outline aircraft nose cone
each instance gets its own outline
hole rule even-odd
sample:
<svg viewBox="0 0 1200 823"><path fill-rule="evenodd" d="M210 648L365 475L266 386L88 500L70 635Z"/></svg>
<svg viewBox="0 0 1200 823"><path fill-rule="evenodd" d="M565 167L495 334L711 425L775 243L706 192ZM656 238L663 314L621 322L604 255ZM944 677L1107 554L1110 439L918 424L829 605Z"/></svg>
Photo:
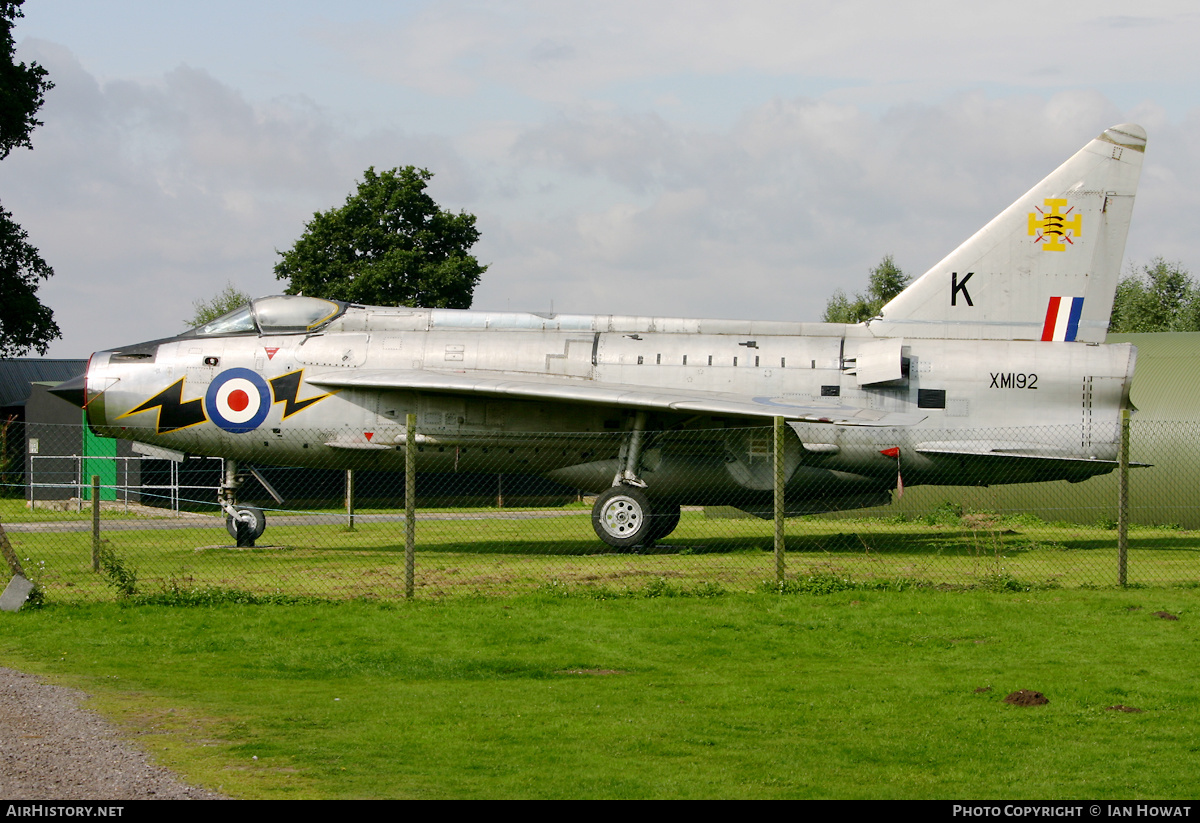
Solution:
<svg viewBox="0 0 1200 823"><path fill-rule="evenodd" d="M86 400L86 372L68 380L49 390L52 394L56 395L81 408L85 408Z"/></svg>

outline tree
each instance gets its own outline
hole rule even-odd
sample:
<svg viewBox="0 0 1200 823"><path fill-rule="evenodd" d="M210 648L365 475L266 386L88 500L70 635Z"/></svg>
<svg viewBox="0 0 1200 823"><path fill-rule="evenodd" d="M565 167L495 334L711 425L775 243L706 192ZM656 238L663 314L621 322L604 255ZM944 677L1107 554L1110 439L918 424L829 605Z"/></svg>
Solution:
<svg viewBox="0 0 1200 823"><path fill-rule="evenodd" d="M858 323L876 316L885 304L904 290L912 279L894 264L893 255L889 254L884 256L879 265L870 270L867 291L856 295L851 301L841 289L836 290L828 302L824 316L825 322L838 323Z"/></svg>
<svg viewBox="0 0 1200 823"><path fill-rule="evenodd" d="M0 206L0 300L0 357L18 357L33 349L44 355L51 341L62 336L50 310L37 299L38 282L52 277L53 271L28 240L28 235L13 219L12 214ZM47 71L37 64L15 63L15 43L11 33L15 20L23 16L20 9L23 0L8 0L0 3L0 86L0 159L6 158L15 147L31 148L30 133L41 122L34 118L44 99L44 93L54 86L46 79Z"/></svg>
<svg viewBox="0 0 1200 823"><path fill-rule="evenodd" d="M218 294L208 301L197 300L193 301L194 314L187 322L188 328L194 328L210 322L234 310L250 304L251 300L249 295L237 289L231 282L227 282L225 288Z"/></svg>
<svg viewBox="0 0 1200 823"><path fill-rule="evenodd" d="M1108 330L1112 333L1133 333L1175 331L1200 331L1200 290L1180 262L1168 262L1159 256L1139 270L1131 266L1129 274L1118 283Z"/></svg>
<svg viewBox="0 0 1200 823"><path fill-rule="evenodd" d="M285 292L376 305L470 308L474 289L486 268L468 251L479 238L473 214L444 212L424 190L433 173L409 166L376 174L373 166L364 171L364 178L342 207L316 213L291 251L277 252L283 258L275 267L276 278L290 281Z"/></svg>

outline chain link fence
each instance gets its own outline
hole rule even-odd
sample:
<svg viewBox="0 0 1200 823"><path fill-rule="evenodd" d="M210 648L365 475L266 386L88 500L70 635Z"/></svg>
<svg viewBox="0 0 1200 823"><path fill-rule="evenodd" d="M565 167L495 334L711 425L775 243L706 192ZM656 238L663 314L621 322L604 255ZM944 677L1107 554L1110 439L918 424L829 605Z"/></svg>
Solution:
<svg viewBox="0 0 1200 823"><path fill-rule="evenodd" d="M1127 517L1122 521L1111 433L1098 439L1096 460L1057 459L1089 449L1078 428L959 432L877 430L815 425L786 431L778 465L772 427L646 432L637 471L656 515L672 520L666 534L622 550L602 541L593 503L624 466L629 433L550 433L450 442L416 435L413 519L407 517L404 446L353 442L331 451L329 432L271 433L267 446L291 467L255 462L237 489L238 505L264 511L267 529L249 545L237 546L235 522L215 503L225 475L222 459L133 453L126 442L89 454L81 427L9 424L0 443L0 538L8 566L36 582L48 602L92 601L123 596L218 590L342 599L501 595L533 590L587 587L600 593L665 587L683 594L770 587L829 577L866 582L955 586L1036 586L1189 585L1200 579L1200 448L1196 423L1132 422ZM786 518L774 519L776 474L783 480Z"/></svg>

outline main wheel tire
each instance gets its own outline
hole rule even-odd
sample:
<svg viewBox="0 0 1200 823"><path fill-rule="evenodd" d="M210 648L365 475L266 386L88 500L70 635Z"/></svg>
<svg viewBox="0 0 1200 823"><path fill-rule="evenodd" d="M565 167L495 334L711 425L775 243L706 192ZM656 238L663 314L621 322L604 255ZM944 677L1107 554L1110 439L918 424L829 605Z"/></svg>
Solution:
<svg viewBox="0 0 1200 823"><path fill-rule="evenodd" d="M639 488L623 485L610 488L600 495L593 506L592 520L595 533L603 541L614 548L623 549L652 545L653 539L651 531L652 523L650 503L645 493Z"/></svg>
<svg viewBox="0 0 1200 823"><path fill-rule="evenodd" d="M650 538L654 541L661 540L673 532L680 522L681 512L679 504L665 504L655 503L651 516Z"/></svg>
<svg viewBox="0 0 1200 823"><path fill-rule="evenodd" d="M237 506L238 514L244 517L249 515L250 535L252 540L258 539L266 529L266 519L265 514L260 508L249 506ZM236 540L237 536L237 524L232 515L227 515L226 525L228 533Z"/></svg>

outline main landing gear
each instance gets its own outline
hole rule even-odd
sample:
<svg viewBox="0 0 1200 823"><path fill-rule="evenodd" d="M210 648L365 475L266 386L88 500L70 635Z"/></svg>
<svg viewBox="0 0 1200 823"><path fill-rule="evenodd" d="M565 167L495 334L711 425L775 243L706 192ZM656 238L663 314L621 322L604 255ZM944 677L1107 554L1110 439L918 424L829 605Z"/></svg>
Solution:
<svg viewBox="0 0 1200 823"><path fill-rule="evenodd" d="M594 531L601 540L614 548L624 550L640 547L649 548L676 529L680 519L680 508L678 504L652 501L647 491L647 485L637 474L645 426L645 412L638 412L628 438L622 448L620 462L622 467L614 478L612 487L600 494L593 506L592 517Z"/></svg>
<svg viewBox="0 0 1200 823"><path fill-rule="evenodd" d="M611 488L600 494L593 507L592 518L594 530L601 540L616 549L648 548L671 533L680 521L680 508L678 504L653 504L642 489L633 486L619 485Z"/></svg>

